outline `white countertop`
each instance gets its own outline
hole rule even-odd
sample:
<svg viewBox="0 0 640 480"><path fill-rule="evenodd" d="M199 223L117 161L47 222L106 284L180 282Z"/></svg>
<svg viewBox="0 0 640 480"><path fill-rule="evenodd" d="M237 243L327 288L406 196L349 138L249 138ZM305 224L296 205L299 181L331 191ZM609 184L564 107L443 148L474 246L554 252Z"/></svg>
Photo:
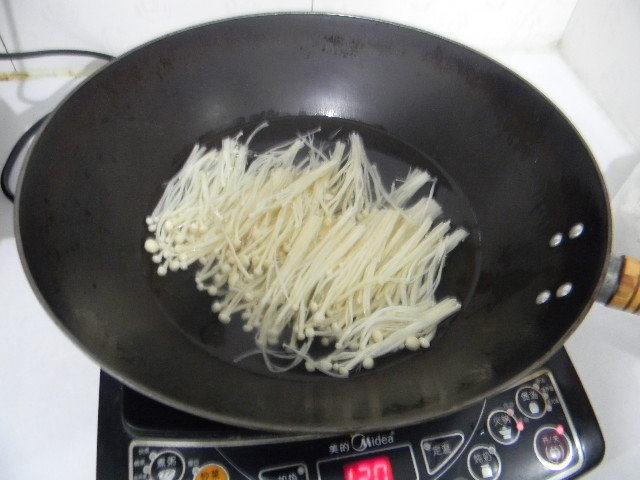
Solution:
<svg viewBox="0 0 640 480"><path fill-rule="evenodd" d="M18 259L13 230L12 205L2 196L0 203L0 299L3 329L0 338L0 468L2 478L13 479L40 478L44 474L48 480L90 479L95 477L98 388L99 368L74 346L51 322L31 291ZM640 394L640 319L596 305L567 345L588 393L607 442L605 460L585 479L636 479L640 470L640 416L637 411ZM538 53L493 54L498 60L514 69L547 94L577 126L596 156L613 193L619 188L621 179L619 161L637 155L616 129L555 51ZM78 80L68 76L46 76L29 80L0 82L0 158L4 159L20 133L51 108Z"/></svg>

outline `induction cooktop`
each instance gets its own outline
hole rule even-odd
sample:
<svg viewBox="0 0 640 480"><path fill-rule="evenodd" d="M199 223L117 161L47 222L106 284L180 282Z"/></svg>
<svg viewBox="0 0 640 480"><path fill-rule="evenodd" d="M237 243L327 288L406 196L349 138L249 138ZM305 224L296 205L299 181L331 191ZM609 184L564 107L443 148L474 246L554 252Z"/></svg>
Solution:
<svg viewBox="0 0 640 480"><path fill-rule="evenodd" d="M604 442L598 423L585 392L566 352L563 348L543 367L522 380L517 386L451 415L415 425L380 431L361 431L338 435L312 435L293 432L273 433L245 429L210 421L176 410L137 393L103 372L101 372L97 461L97 480L371 480L520 480L575 479L599 463L604 455Z"/></svg>

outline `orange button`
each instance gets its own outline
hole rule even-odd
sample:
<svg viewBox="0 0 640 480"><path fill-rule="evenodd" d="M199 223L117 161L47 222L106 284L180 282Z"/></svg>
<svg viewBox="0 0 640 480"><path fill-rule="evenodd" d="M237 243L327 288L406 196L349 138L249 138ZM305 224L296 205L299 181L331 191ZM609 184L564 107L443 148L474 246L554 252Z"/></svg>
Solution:
<svg viewBox="0 0 640 480"><path fill-rule="evenodd" d="M200 468L197 474L194 478L194 480L229 480L229 475L227 471L223 466L216 464L209 464Z"/></svg>

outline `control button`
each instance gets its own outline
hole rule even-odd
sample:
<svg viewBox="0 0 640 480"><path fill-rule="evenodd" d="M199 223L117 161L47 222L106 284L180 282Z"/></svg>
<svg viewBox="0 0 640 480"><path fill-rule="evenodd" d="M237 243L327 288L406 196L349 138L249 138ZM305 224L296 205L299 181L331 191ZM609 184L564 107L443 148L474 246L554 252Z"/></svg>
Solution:
<svg viewBox="0 0 640 480"><path fill-rule="evenodd" d="M428 474L432 475L440 471L453 457L460 449L464 441L464 435L460 432L450 433L426 438L421 441L421 446Z"/></svg>
<svg viewBox="0 0 640 480"><path fill-rule="evenodd" d="M545 415L547 407L546 401L542 395L542 393L530 386L524 386L517 390L516 395L516 404L521 413L532 419L537 419L541 418Z"/></svg>
<svg viewBox="0 0 640 480"><path fill-rule="evenodd" d="M266 468L258 473L259 480L309 480L307 466L302 463Z"/></svg>
<svg viewBox="0 0 640 480"><path fill-rule="evenodd" d="M509 445L513 444L518 440L522 426L513 415L504 410L494 410L489 415L487 419L487 428L492 438L497 442L503 445Z"/></svg>
<svg viewBox="0 0 640 480"><path fill-rule="evenodd" d="M467 458L467 464L469 472L475 480L485 480L487 479L496 480L500 477L501 471L501 459L493 446L479 445L471 449Z"/></svg>
<svg viewBox="0 0 640 480"><path fill-rule="evenodd" d="M534 439L534 448L536 455L541 463L547 468L551 470L561 470L568 466L572 459L573 455L573 448L571 442L564 431L564 427L560 425L555 427L551 426L545 426L540 428L536 433Z"/></svg>
<svg viewBox="0 0 640 480"><path fill-rule="evenodd" d="M221 465L213 463L202 466L194 477L194 480L229 480L229 475L227 470Z"/></svg>
<svg viewBox="0 0 640 480"><path fill-rule="evenodd" d="M153 457L148 474L152 480L181 480L185 472L185 463L183 457L178 453L174 451L164 451L152 456Z"/></svg>

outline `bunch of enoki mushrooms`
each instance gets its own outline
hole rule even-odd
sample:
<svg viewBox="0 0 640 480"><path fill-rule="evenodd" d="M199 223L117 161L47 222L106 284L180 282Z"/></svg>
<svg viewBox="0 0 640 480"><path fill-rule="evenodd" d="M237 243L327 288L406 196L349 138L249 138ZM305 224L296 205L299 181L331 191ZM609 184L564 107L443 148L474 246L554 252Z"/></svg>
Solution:
<svg viewBox="0 0 640 480"><path fill-rule="evenodd" d="M467 231L452 228L434 198L435 178L418 169L411 170L405 178L385 188L376 166L369 161L359 134L351 133L347 142L316 144L313 131L257 154L248 149L253 135L267 125L261 125L242 143L241 134L223 140L220 148L208 150L196 144L181 170L168 183L160 200L146 220L150 235L143 245L157 265L158 276L194 266L196 288L213 297L211 307L220 322L240 321L244 331L255 336L256 349L246 354L261 354L270 371L283 372L303 363L306 369L344 378L357 368L371 369L378 357L400 349L428 348L439 323L461 308L455 297L435 298L447 256L467 235ZM311 348L318 341L323 348Z"/></svg>

